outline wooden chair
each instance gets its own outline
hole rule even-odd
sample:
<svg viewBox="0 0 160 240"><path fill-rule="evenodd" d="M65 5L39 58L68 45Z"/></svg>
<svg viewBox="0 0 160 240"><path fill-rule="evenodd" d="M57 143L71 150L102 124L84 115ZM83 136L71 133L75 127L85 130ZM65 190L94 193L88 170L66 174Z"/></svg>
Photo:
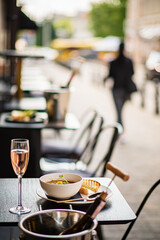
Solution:
<svg viewBox="0 0 160 240"><path fill-rule="evenodd" d="M123 240L127 239L128 236L135 223L139 216L147 201L151 195L152 193L160 183L160 179L154 183L148 191L147 193L140 204L137 210L136 214L137 218L133 221L131 222L123 236L122 239Z"/></svg>

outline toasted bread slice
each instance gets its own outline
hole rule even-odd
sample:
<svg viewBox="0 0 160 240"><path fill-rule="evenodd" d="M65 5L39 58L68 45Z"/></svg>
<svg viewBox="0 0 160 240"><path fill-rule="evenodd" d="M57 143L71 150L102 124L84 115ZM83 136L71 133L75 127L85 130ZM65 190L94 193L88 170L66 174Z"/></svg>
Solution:
<svg viewBox="0 0 160 240"><path fill-rule="evenodd" d="M85 187L81 187L79 191L81 194L88 195L89 194L89 190Z"/></svg>
<svg viewBox="0 0 160 240"><path fill-rule="evenodd" d="M88 179L83 179L83 181L80 191L80 193L87 195L88 195L89 191L87 190L90 190L96 193L98 190L100 186L100 183L94 180Z"/></svg>

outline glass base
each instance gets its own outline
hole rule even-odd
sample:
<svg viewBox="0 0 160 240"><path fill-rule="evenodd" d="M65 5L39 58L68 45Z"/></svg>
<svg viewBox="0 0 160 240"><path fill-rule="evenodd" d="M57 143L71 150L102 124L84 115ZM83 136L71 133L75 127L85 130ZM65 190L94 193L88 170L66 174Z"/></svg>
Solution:
<svg viewBox="0 0 160 240"><path fill-rule="evenodd" d="M14 207L9 210L10 212L16 214L20 215L23 214L28 213L32 210L31 209L21 206L16 206L18 207Z"/></svg>

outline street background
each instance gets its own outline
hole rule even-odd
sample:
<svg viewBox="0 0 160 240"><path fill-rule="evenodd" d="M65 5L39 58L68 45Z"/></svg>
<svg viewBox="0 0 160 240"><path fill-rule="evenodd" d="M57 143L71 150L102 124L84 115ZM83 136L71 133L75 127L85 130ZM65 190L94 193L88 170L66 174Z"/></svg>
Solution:
<svg viewBox="0 0 160 240"><path fill-rule="evenodd" d="M127 102L124 108L123 114L125 130L126 143L118 141L112 156L111 162L130 175L129 182L124 182L120 179L116 177L114 181L124 197L134 212L136 211L146 193L153 184L159 179L160 173L160 166L159 162L160 150L160 115L155 115L154 92L154 86L152 82L147 82L146 89L145 104L145 108L141 108L141 96L140 92L134 93L130 101ZM73 80L71 88L73 89L71 93L68 111L73 113L79 118L86 109L96 106L105 118L105 123L110 123L116 120L114 105L111 92L111 85L108 81L104 87L102 80L107 72L107 67L95 61L87 61L81 68L79 73ZM150 197L127 239L138 240L160 240L160 188L157 188ZM50 83L56 83L60 84L67 81L71 75L71 70L54 62L42 60L35 61L33 60L24 60L23 73L32 78L33 85L37 79L39 79L37 88L42 89ZM129 224L123 225L114 225L102 226L103 234L106 240L120 240ZM19 235L19 229L11 227L9 230L1 226L0 233L0 239L10 239L17 240ZM134 78L140 91L144 78L144 74L142 66L136 66ZM42 133L42 138L52 138L57 137L54 131L45 128ZM68 137L69 132L63 132L60 137ZM113 175L107 171L106 177L112 177ZM103 151L104 146L102 142L101 147ZM96 162L99 160L99 156L97 156ZM24 80L22 75L22 84ZM35 75L35 81L33 80Z"/></svg>

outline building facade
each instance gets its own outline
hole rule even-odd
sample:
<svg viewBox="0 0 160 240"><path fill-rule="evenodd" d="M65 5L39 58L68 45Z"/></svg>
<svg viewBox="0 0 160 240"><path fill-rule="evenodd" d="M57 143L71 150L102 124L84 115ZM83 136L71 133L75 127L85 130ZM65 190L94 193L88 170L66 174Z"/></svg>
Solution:
<svg viewBox="0 0 160 240"><path fill-rule="evenodd" d="M128 0L127 11L126 22L125 26L126 36L126 41L129 46L135 63L144 63L150 52L154 50L155 51L160 51L160 0Z"/></svg>

